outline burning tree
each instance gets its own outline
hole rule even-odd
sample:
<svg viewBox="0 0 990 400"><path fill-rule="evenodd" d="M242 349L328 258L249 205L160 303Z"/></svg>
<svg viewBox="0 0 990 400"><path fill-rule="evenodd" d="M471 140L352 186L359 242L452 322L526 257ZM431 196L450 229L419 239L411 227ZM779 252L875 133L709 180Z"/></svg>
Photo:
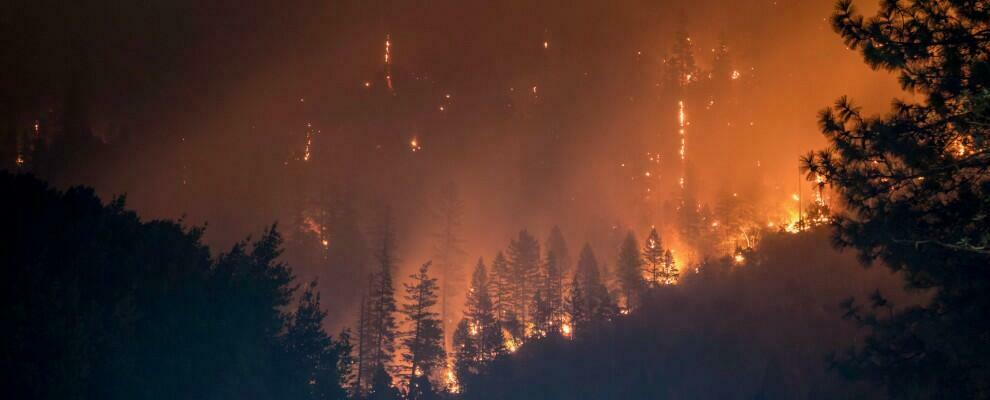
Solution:
<svg viewBox="0 0 990 400"><path fill-rule="evenodd" d="M990 343L987 339L990 280L990 239L986 219L990 212L990 153L987 142L990 114L990 3L975 0L905 1L883 1L877 15L867 20L857 13L850 0L839 1L831 23L849 47L860 50L871 68L898 72L902 87L925 98L919 103L896 101L890 114L882 117L867 117L844 96L820 115L820 126L831 147L804 157L810 180L819 175L836 188L847 210L836 218L835 240L839 245L857 248L865 261L880 259L893 270L902 271L909 287L937 290L928 304L882 314L864 312L853 300L846 301L847 316L870 328L872 335L863 346L853 350L835 365L853 377L886 383L891 398L985 398L990 370ZM881 295L873 298L873 309L886 308Z"/></svg>
<svg viewBox="0 0 990 400"><path fill-rule="evenodd" d="M651 230L642 250L643 264L646 271L649 277L648 282L650 289L655 288L662 283L662 275L664 268L664 252L661 237L654 226Z"/></svg>
<svg viewBox="0 0 990 400"><path fill-rule="evenodd" d="M625 238L620 248L617 263L616 263L618 279L625 298L625 305L627 309L632 309L640 300L645 288L645 284L642 274L642 261L640 257L639 247L634 234L631 230Z"/></svg>

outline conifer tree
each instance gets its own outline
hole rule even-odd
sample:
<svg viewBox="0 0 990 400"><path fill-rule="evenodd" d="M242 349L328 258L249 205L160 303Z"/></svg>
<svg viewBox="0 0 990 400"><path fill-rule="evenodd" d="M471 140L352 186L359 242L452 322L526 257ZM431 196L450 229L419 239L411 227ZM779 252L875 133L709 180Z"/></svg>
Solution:
<svg viewBox="0 0 990 400"><path fill-rule="evenodd" d="M378 242L375 247L374 254L377 264L376 271L371 275L369 293L365 307L365 326L364 330L367 341L364 345L364 354L363 371L366 375L365 380L369 382L378 369L391 369L391 363L393 358L397 326L395 316L397 310L392 277L392 272L397 262L395 236L390 214L387 209L378 228Z"/></svg>
<svg viewBox="0 0 990 400"><path fill-rule="evenodd" d="M622 291L624 295L627 309L631 309L635 307L641 299L642 293L645 287L642 275L642 264L639 247L634 234L631 230L627 234L619 250L618 259L616 263L617 271L617 275Z"/></svg>
<svg viewBox="0 0 990 400"><path fill-rule="evenodd" d="M557 258L556 253L552 251L547 252L545 264L545 278L546 282L543 286L545 299L548 324L550 331L559 330L563 323L564 311L564 275Z"/></svg>
<svg viewBox="0 0 990 400"><path fill-rule="evenodd" d="M508 263L502 251L498 251L493 260L491 278L491 296L497 319L501 322L506 322L511 302L511 273L509 269Z"/></svg>
<svg viewBox="0 0 990 400"><path fill-rule="evenodd" d="M664 251L661 238L654 226L643 246L642 255L645 269L649 277L649 288L657 288L661 283L664 270Z"/></svg>
<svg viewBox="0 0 990 400"><path fill-rule="evenodd" d="M489 361L505 353L504 338L500 322L496 316L490 294L490 285L486 269L482 259L480 258L472 275L471 285L467 293L465 318L469 321L470 332L475 339L478 353L478 358L482 361Z"/></svg>
<svg viewBox="0 0 990 400"><path fill-rule="evenodd" d="M557 267L562 277L566 277L571 272L572 264L572 260L564 237L559 227L555 225L551 230L546 243L546 247L547 253L554 253Z"/></svg>
<svg viewBox="0 0 990 400"><path fill-rule="evenodd" d="M990 288L990 238L985 217L990 214L987 178L990 167L990 37L987 33L990 9L984 0L885 1L872 19L858 14L850 0L838 1L831 23L849 48L860 50L870 67L898 73L902 87L923 100L916 103L896 101L887 116L869 117L844 97L819 115L821 130L830 143L829 149L809 154L804 160L809 180L821 176L838 191L847 209L835 218L835 244L856 248L864 261L880 260L906 278L908 287L930 289L935 293L930 302L895 313L863 314L851 300L845 304L849 315L870 329L871 337L837 364L840 370L855 378L868 379L887 385L889 398L985 398L988 392L987 379L990 373L990 344L985 337L989 330Z"/></svg>
<svg viewBox="0 0 990 400"><path fill-rule="evenodd" d="M442 188L437 199L437 205L434 215L435 230L434 235L434 253L435 269L439 282L440 314L443 328L446 333L454 318L451 306L452 299L457 295L457 288L462 286L464 278L461 269L464 253L461 232L462 226L463 202L454 183L450 182ZM449 337L445 332L444 347L447 347Z"/></svg>
<svg viewBox="0 0 990 400"><path fill-rule="evenodd" d="M674 284L678 281L680 274L671 250L667 249L665 252L663 258L663 266L662 283L666 285Z"/></svg>
<svg viewBox="0 0 990 400"><path fill-rule="evenodd" d="M402 397L400 392L392 383L392 378L383 365L379 365L374 369L371 381L371 389L366 398L368 400L400 400Z"/></svg>
<svg viewBox="0 0 990 400"><path fill-rule="evenodd" d="M511 240L508 250L508 263L511 276L511 309L524 328L531 320L529 304L537 287L540 274L540 244L527 230L522 230L515 239Z"/></svg>
<svg viewBox="0 0 990 400"><path fill-rule="evenodd" d="M574 320L575 329L580 330L586 328L588 324L594 325L610 320L618 313L617 307L612 300L607 288L602 281L597 261L591 247L586 244L581 251L576 267L571 301L572 315L576 315L580 318ZM576 302L574 291L579 295Z"/></svg>
<svg viewBox="0 0 990 400"><path fill-rule="evenodd" d="M582 330L590 324L590 317L588 311L587 299L582 289L582 286L577 277L576 274L572 279L566 305L568 317L573 330Z"/></svg>
<svg viewBox="0 0 990 400"><path fill-rule="evenodd" d="M549 309L547 305L546 298L542 289L537 289L533 296L530 307L532 315L531 319L532 327L530 334L531 337L544 337L549 333L550 327L550 318Z"/></svg>
<svg viewBox="0 0 990 400"><path fill-rule="evenodd" d="M410 276L412 283L405 284L405 303L402 307L402 312L410 329L401 340L404 351L402 355L403 361L407 363L409 384L411 388L417 376L428 377L437 367L442 367L446 358L443 346L443 336L442 327L438 314L432 309L437 303L437 279L429 277L428 272L431 262L426 262L420 268L417 273Z"/></svg>
<svg viewBox="0 0 990 400"><path fill-rule="evenodd" d="M468 378L481 372L483 363L476 336L472 334L471 324L468 318L462 318L453 334L454 366L458 379L462 382L466 382Z"/></svg>
<svg viewBox="0 0 990 400"><path fill-rule="evenodd" d="M347 396L341 385L341 373L346 371L340 369L341 352L350 348L340 346L321 327L327 312L321 308L316 280L307 285L305 292L301 294L298 307L291 317L283 339L287 351L286 364L282 369L289 383L286 387L290 392L280 393L286 398L329 399L342 399Z"/></svg>

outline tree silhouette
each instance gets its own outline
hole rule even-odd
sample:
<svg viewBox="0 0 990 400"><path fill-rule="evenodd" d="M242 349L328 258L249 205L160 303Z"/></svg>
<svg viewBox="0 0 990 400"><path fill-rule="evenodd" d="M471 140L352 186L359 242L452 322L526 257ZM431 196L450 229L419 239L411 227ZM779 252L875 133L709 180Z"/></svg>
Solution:
<svg viewBox="0 0 990 400"><path fill-rule="evenodd" d="M891 398L986 398L990 373L990 344L984 335L990 328L987 317L990 274L985 267L990 261L990 240L984 217L990 213L986 184L990 163L987 135L990 118L990 36L986 33L990 10L983 1L911 1L883 2L875 17L864 19L849 0L841 0L837 5L831 23L848 47L860 50L868 66L898 73L902 87L923 98L918 104L895 100L890 114L882 117L868 117L845 96L820 114L819 124L831 147L804 157L809 180L821 176L836 189L848 208L835 218L835 244L857 248L863 261L882 260L888 267L901 272L910 288L933 289L936 294L927 305L903 309L889 317L851 313L872 331L869 339L834 365L849 376L884 383Z"/></svg>
<svg viewBox="0 0 990 400"><path fill-rule="evenodd" d="M428 276L428 270L431 263L427 262L422 265L417 273L410 276L413 284L405 284L405 303L402 307L402 312L405 316L410 329L401 340L402 345L405 350L402 355L402 359L408 364L408 380L410 388L414 386L417 376L429 377L438 367L442 367L446 358L443 346L443 336L442 325L438 314L431 309L437 304L437 279Z"/></svg>

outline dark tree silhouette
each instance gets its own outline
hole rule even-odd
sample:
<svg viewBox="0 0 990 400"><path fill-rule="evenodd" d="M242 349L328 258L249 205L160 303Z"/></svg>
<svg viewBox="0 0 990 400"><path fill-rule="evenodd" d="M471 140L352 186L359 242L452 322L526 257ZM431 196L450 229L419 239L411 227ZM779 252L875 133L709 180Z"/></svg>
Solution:
<svg viewBox="0 0 990 400"><path fill-rule="evenodd" d="M478 357L481 361L489 361L505 353L504 338L500 322L496 317L490 294L490 285L486 269L482 259L480 258L472 275L471 285L468 291L465 306L465 317L469 322L471 329L472 336L476 338Z"/></svg>
<svg viewBox="0 0 990 400"><path fill-rule="evenodd" d="M310 399L342 398L340 356L347 346L330 338L322 329L323 311L312 285L301 294L298 307L290 313L295 287L290 267L278 261L281 250L281 237L274 226L253 242L241 241L215 259L201 242L202 228L188 228L170 221L143 222L133 213L125 210L123 197L105 205L87 188L72 188L62 193L29 176L0 173L0 227L0 257L4 320L12 325L1 347L3 368L16 374L5 374L2 383L8 395L27 398L171 399L176 398L287 398Z"/></svg>
<svg viewBox="0 0 990 400"><path fill-rule="evenodd" d="M392 273L397 262L395 233L389 210L385 210L377 230L378 241L373 254L377 262L377 270L371 274L369 293L364 306L364 326L362 330L364 337L362 341L364 351L361 370L366 375L362 380L373 384L374 375L380 368L391 369L397 331L395 315L397 310L392 277Z"/></svg>
<svg viewBox="0 0 990 400"><path fill-rule="evenodd" d="M410 276L413 284L405 284L405 303L402 307L402 312L410 329L401 340L404 351L401 358L408 364L408 381L411 389L414 385L418 376L428 377L439 368L443 367L446 359L443 343L443 336L442 325L438 314L432 309L437 303L437 279L429 277L428 272L431 263L427 262L422 265L417 273Z"/></svg>
<svg viewBox="0 0 990 400"><path fill-rule="evenodd" d="M859 49L871 68L897 72L903 88L923 97L919 103L895 101L890 114L880 117L866 116L845 96L820 114L820 126L831 147L804 157L810 180L819 175L839 191L847 210L837 217L835 243L858 249L863 261L882 260L890 269L902 271L909 287L934 290L932 301L924 306L910 307L893 314L861 312L853 302L846 303L849 315L870 328L872 334L865 343L840 359L837 367L851 376L885 383L893 398L986 398L990 390L990 342L987 338L990 282L990 245L986 217L990 213L988 128L990 124L990 8L985 1L956 0L883 2L876 16L866 19L857 13L850 0L841 0L832 17L832 25L850 48Z"/></svg>
<svg viewBox="0 0 990 400"><path fill-rule="evenodd" d="M664 251L662 241L655 227L654 226L651 230L642 250L642 254L644 267L649 277L648 284L651 289L657 287L662 284L662 279L664 267Z"/></svg>
<svg viewBox="0 0 990 400"><path fill-rule="evenodd" d="M519 321L524 328L531 320L532 316L529 307L536 289L539 284L540 268L540 244L527 230L521 230L517 237L511 240L508 249L508 263L511 274L510 279L512 311Z"/></svg>
<svg viewBox="0 0 990 400"><path fill-rule="evenodd" d="M625 301L625 305L626 309L632 309L637 305L641 298L645 289L645 283L642 276L642 263L639 246L635 237L634 233L630 231L627 234L619 250L618 259L616 263L616 272Z"/></svg>

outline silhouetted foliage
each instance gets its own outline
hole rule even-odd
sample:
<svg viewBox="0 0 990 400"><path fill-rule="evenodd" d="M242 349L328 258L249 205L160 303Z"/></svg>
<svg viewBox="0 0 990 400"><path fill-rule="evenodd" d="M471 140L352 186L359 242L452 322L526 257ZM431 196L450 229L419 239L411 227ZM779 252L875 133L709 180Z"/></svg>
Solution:
<svg viewBox="0 0 990 400"><path fill-rule="evenodd" d="M848 0L841 0L832 17L832 25L850 48L859 49L870 67L899 73L901 85L924 99L917 103L895 101L890 114L880 117L866 116L844 96L820 115L821 130L830 142L830 148L808 155L804 161L811 180L819 174L841 194L847 213L837 216L835 244L856 248L864 261L881 260L894 271L902 271L909 287L936 290L930 303L892 313L878 294L873 300L875 310L865 312L851 300L844 304L848 316L869 328L872 335L864 343L837 360L835 367L850 377L886 384L891 398L990 398L990 321L987 317L990 306L990 270L990 234L986 219L990 211L990 156L987 133L990 126L990 42L990 6L983 0L883 1L875 17L864 19Z"/></svg>
<svg viewBox="0 0 990 400"><path fill-rule="evenodd" d="M2 387L9 396L23 398L175 399L252 398L342 399L338 358L347 346L330 338L322 329L324 313L312 285L303 292L296 311L288 312L295 289L291 268L278 261L282 240L274 225L255 241L241 241L215 259L201 242L202 228L187 228L170 221L142 222L135 213L125 210L123 197L103 205L90 189L77 187L59 193L30 176L0 173L0 225L4 226L0 248L3 318L10 328L2 346L4 370L18 372L4 375Z"/></svg>
<svg viewBox="0 0 990 400"><path fill-rule="evenodd" d="M731 259L714 260L684 276L679 284L660 286L631 314L600 323L575 328L573 339L556 335L529 341L508 357L491 362L464 390L463 399L646 399L658 398L733 399L773 398L778 399L884 399L879 387L847 381L826 371L827 357L833 350L851 344L860 337L854 325L841 323L837 303L850 295L867 295L879 287L901 302L916 301L899 290L898 278L883 270L862 270L851 255L843 255L822 244L828 235L824 230L799 235L779 234L766 238L761 248L748 255L745 265L735 265ZM722 270L723 274L704 277L704 270Z"/></svg>

